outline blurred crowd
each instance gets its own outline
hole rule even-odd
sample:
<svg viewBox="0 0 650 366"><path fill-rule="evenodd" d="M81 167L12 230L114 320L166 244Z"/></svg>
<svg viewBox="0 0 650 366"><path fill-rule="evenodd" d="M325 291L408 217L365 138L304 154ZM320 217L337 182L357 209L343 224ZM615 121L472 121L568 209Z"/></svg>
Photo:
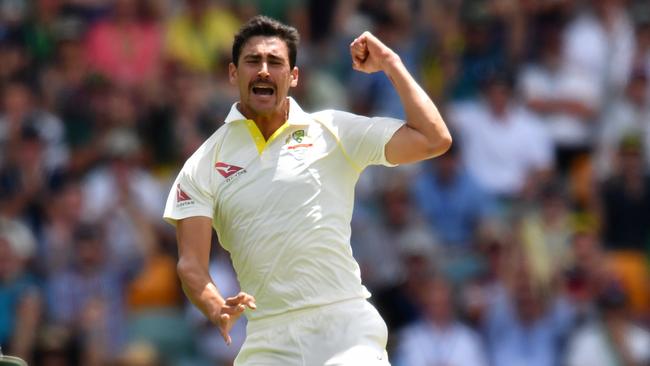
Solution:
<svg viewBox="0 0 650 366"><path fill-rule="evenodd" d="M650 2L641 0L0 0L0 344L4 353L21 356L34 365L230 365L245 335L245 320L233 330L234 346L226 347L217 330L184 300L176 274L175 231L160 218L173 179L187 157L219 126L238 94L226 79L232 36L248 17L262 13L296 26L302 35L298 58L300 84L292 93L308 112L331 107L366 115L405 117L398 97L385 75L353 73L348 50L349 41L369 29L395 50L437 104L454 135L453 149L438 159L396 168L371 167L362 176L357 187L352 246L373 301L388 323L390 361L397 366L600 366L647 366L650 359ZM214 240L211 272L225 296L239 291L227 254Z"/></svg>

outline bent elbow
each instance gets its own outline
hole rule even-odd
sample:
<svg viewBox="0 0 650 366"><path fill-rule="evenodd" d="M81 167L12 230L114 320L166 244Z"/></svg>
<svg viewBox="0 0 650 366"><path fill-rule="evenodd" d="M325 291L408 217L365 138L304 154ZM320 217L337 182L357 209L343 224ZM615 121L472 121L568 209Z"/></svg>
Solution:
<svg viewBox="0 0 650 366"><path fill-rule="evenodd" d="M449 131L447 131L442 140L441 147L440 155L441 155L447 152L451 147L453 143L453 139Z"/></svg>
<svg viewBox="0 0 650 366"><path fill-rule="evenodd" d="M176 265L176 270L177 274L181 281L183 281L187 276L193 266L187 260L181 257L178 261Z"/></svg>
<svg viewBox="0 0 650 366"><path fill-rule="evenodd" d="M452 147L453 140L451 135L448 130L439 137L435 143L431 144L430 149L430 157L436 157L441 155L448 151Z"/></svg>

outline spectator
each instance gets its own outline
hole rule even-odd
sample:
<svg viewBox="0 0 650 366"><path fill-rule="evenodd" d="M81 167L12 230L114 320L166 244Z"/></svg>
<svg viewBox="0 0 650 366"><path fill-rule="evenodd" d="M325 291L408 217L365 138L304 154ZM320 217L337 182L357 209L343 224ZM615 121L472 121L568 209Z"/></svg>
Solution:
<svg viewBox="0 0 650 366"><path fill-rule="evenodd" d="M555 365L561 360L561 342L571 328L573 312L571 307L564 299L548 296L539 285L534 283L529 271L522 262L515 265L515 269L510 285L493 294L495 298L488 309L484 321L484 328L486 332L491 361L493 366L510 366L521 365L534 366Z"/></svg>
<svg viewBox="0 0 650 366"><path fill-rule="evenodd" d="M229 84L226 93L223 81L215 82L207 79L199 73L179 69L169 77L165 94L161 101L152 104L145 114L141 124L142 138L153 155L153 162L158 166L169 168L178 169L176 165L188 157L218 126L216 115L222 108L230 108L230 104L226 107L224 103L230 99L232 91ZM214 88L209 84L217 84Z"/></svg>
<svg viewBox="0 0 650 366"><path fill-rule="evenodd" d="M453 104L448 112L450 122L459 134L464 163L468 171L486 192L506 201L521 197L524 192L544 181L553 167L553 154L551 141L546 130L535 116L526 110L513 98L511 78L504 74L493 74L484 82L484 98L462 103Z"/></svg>
<svg viewBox="0 0 650 366"><path fill-rule="evenodd" d="M29 269L28 265L34 253L35 247L35 242L28 228L19 222L0 217L0 346L7 353L23 358L29 362L34 348L36 331L41 319L41 313L42 303L41 292L37 285L36 279Z"/></svg>
<svg viewBox="0 0 650 366"><path fill-rule="evenodd" d="M97 122L106 112L98 108L98 99L105 97L99 91L105 90L106 81L102 83L97 79L90 79L90 70L83 46L83 39L85 30L84 25L79 19L67 16L58 19L52 35L56 41L56 48L53 56L41 69L37 84L42 93L42 104L44 109L59 116L63 123L63 140L70 151L67 168L78 173L82 170L86 170L96 159L96 155L91 147Z"/></svg>
<svg viewBox="0 0 650 366"><path fill-rule="evenodd" d="M422 283L436 266L436 249L429 233L415 230L407 234L400 243L399 259L404 269L404 273L397 284L374 292L372 299L373 303L384 317L391 334L398 334L400 330L416 321L421 315L421 309L418 308L416 299L420 296ZM389 335L389 349L395 340Z"/></svg>
<svg viewBox="0 0 650 366"><path fill-rule="evenodd" d="M546 124L554 144L556 165L561 173L565 174L588 155L591 151L594 140L594 126L596 114L600 107L600 96L598 92L599 80L582 70L566 62L562 53L562 25L560 21L555 21L541 27L541 45L538 51L540 55L535 62L525 67L520 75L521 91L527 107L539 116L542 121Z"/></svg>
<svg viewBox="0 0 650 366"><path fill-rule="evenodd" d="M34 91L26 82L19 80L14 80L5 85L2 97L2 114L0 114L0 168L7 155L12 151L12 145L21 138L21 133L28 129L33 130L35 136L44 143L44 153L42 157L43 170L51 172L65 165L68 155L62 121L55 115L41 109Z"/></svg>
<svg viewBox="0 0 650 366"><path fill-rule="evenodd" d="M603 184L601 192L603 224L604 228L603 234L604 246L607 251L607 260L612 269L620 279L630 297L630 309L636 315L645 314L650 307L650 294L647 289L650 288L650 276L645 256L649 247L650 229L646 224L645 218L650 216L650 181L647 173L644 169L643 154L644 154L640 135L625 136L618 146L619 171L612 178Z"/></svg>
<svg viewBox="0 0 650 366"><path fill-rule="evenodd" d="M462 2L460 13L460 21L462 36L462 48L459 53L457 61L460 66L450 89L450 98L456 101L471 100L480 96L481 84L485 75L493 74L497 71L509 67L508 56L507 43L498 37L503 34L496 31L499 23L491 15L486 1L475 1L471 2Z"/></svg>
<svg viewBox="0 0 650 366"><path fill-rule="evenodd" d="M124 298L126 285L140 268L139 262L124 258L119 262L109 260L107 244L98 226L89 224L78 227L73 238L75 257L71 265L65 272L51 276L48 280L48 308L52 323L63 325L73 330L74 336L82 339L82 365L102 365L119 355L125 344L126 338Z"/></svg>
<svg viewBox="0 0 650 366"><path fill-rule="evenodd" d="M108 77L120 86L131 87L142 87L146 82L150 82L160 77L162 69L162 30L159 24L153 19L147 19L145 12L149 9L143 9L146 3L141 0L116 0L110 17L93 25L89 30L86 46L87 56L91 66L95 71Z"/></svg>
<svg viewBox="0 0 650 366"><path fill-rule="evenodd" d="M35 129L30 126L26 126L21 129L19 140L13 142L7 166L0 170L0 199L3 203L0 212L11 217L21 217L35 231L40 230L44 212L42 200L49 188L57 179L60 171L48 171L44 165L45 155L43 142Z"/></svg>
<svg viewBox="0 0 650 366"><path fill-rule="evenodd" d="M599 86L597 90L605 108L611 100L619 96L626 84L632 68L632 62L635 51L634 29L629 16L622 0L590 0L584 10L578 12L568 25L564 37L564 49L563 53L569 64L574 68L586 71L592 79L598 80Z"/></svg>
<svg viewBox="0 0 650 366"><path fill-rule="evenodd" d="M23 41L23 35L18 25L14 24L14 27L4 27L0 26L2 33L0 37L0 62L3 66L0 70L0 82L3 84L13 79L19 78L27 78L31 77L30 70L31 65L27 51Z"/></svg>
<svg viewBox="0 0 650 366"><path fill-rule="evenodd" d="M464 41L461 33L463 26L459 14L462 2L433 2L423 1L419 13L415 16L419 25L416 30L422 39L421 47L425 48L430 52L421 52L421 76L423 88L431 95L434 101L442 100L449 95L458 72L468 72L461 68L456 61L459 51L459 45Z"/></svg>
<svg viewBox="0 0 650 366"><path fill-rule="evenodd" d="M224 6L215 4L207 0L185 0L185 10L170 19L167 25L166 44L166 51L172 61L178 62L184 67L192 71L204 73L205 74L226 72L223 70L215 70L223 64L219 60L228 56L233 37L239 26L239 20Z"/></svg>
<svg viewBox="0 0 650 366"><path fill-rule="evenodd" d="M502 293L504 287L504 283L510 269L510 265L513 261L514 245L513 234L506 221L491 219L478 231L476 242L477 253L483 261L481 271L461 284L461 297L460 305L467 321L475 328L479 328L484 319L486 312L499 297L493 295Z"/></svg>
<svg viewBox="0 0 650 366"><path fill-rule="evenodd" d="M570 339L566 354L566 366L591 365L595 366L624 365L647 365L650 361L650 333L631 322L626 306L626 295L622 288L614 284L609 284L599 296L597 301L600 317L580 328Z"/></svg>
<svg viewBox="0 0 650 366"><path fill-rule="evenodd" d="M561 284L563 291L575 306L576 310L576 322L578 326L583 324L587 321L593 319L596 313L596 299L602 288L611 276L611 272L608 267L605 254L598 236L594 229L582 228L576 228L571 238L571 265L564 274Z"/></svg>
<svg viewBox="0 0 650 366"><path fill-rule="evenodd" d="M447 153L434 161L425 163L413 184L413 203L426 218L429 224L439 236L441 243L446 247L459 249L472 250L472 244L477 230L481 225L493 212L493 204L488 194L481 189L473 178L467 172L461 161L457 138L456 142Z"/></svg>
<svg viewBox="0 0 650 366"><path fill-rule="evenodd" d="M157 355L171 364L179 364L189 359L190 354L193 350L192 344L194 340L190 332L190 325L185 320L183 314L183 303L181 287L176 274L176 258L165 251L153 225L146 216L131 204L125 204L126 212L137 229L134 233L136 245L140 250L142 257L140 269L136 276L129 281L125 290L125 307L128 318L128 344L125 353L129 353L130 346L143 342L150 344ZM126 254L120 254L118 258L125 258ZM173 333L167 330L174 329Z"/></svg>
<svg viewBox="0 0 650 366"><path fill-rule="evenodd" d="M566 270L570 263L570 242L573 224L567 196L558 184L550 184L541 189L540 203L523 215L519 227L523 248L527 260L530 264L533 277L545 287L550 287L555 280Z"/></svg>
<svg viewBox="0 0 650 366"><path fill-rule="evenodd" d="M37 0L33 2L31 16L25 27L25 42L30 53L38 64L45 64L53 57L56 51L56 29L58 25L58 17L62 6L62 2L58 0Z"/></svg>
<svg viewBox="0 0 650 366"><path fill-rule="evenodd" d="M139 228L135 224L133 217L134 211L152 222L158 222L157 218L162 210L162 199L163 195L159 182L139 163L141 147L139 140L132 131L126 128L117 128L106 135L105 153L109 163L105 166L99 166L88 175L83 184L84 204L83 213L86 220L105 220L108 230L109 255L113 258L130 257L137 247Z"/></svg>
<svg viewBox="0 0 650 366"><path fill-rule="evenodd" d="M627 135L619 142L618 151L618 163L619 169L613 177L603 184L601 193L603 209L604 239L605 249L630 249L644 252L650 236L650 227L646 226L645 218L650 217L650 182L647 172L644 168L643 156L644 152L641 137L637 135Z"/></svg>
<svg viewBox="0 0 650 366"><path fill-rule="evenodd" d="M47 198L49 203L45 208L44 222L39 233L39 249L37 259L38 269L43 276L48 277L66 270L71 262L74 255L74 251L72 246L74 233L82 220L83 197L79 180L73 177L66 177L51 189Z"/></svg>
<svg viewBox="0 0 650 366"><path fill-rule="evenodd" d="M379 193L379 199L378 216L381 221L374 221L372 216L363 218L356 216L354 224L356 230L352 237L352 245L354 254L361 268L362 279L370 289L379 291L395 285L402 280L403 266L400 260L400 246L403 238L420 225L420 218L414 211L412 202L403 177L395 177L394 182ZM435 246L432 234L428 233L423 235L430 237L428 244L433 251Z"/></svg>
<svg viewBox="0 0 650 366"><path fill-rule="evenodd" d="M620 167L616 167L617 159L618 146L625 136L638 135L643 151L643 165L639 168L650 173L650 83L648 83L648 76L643 69L637 69L632 75L628 84L625 89L625 94L614 102L610 106L604 113L602 119L597 153L598 175L601 180L609 179Z"/></svg>
<svg viewBox="0 0 650 366"><path fill-rule="evenodd" d="M488 364L479 335L456 319L454 308L454 302L451 285L442 277L431 277L422 280L417 302L422 311L423 317L413 324L408 326L402 331L395 359L395 365L414 366L440 365L457 366L483 366Z"/></svg>

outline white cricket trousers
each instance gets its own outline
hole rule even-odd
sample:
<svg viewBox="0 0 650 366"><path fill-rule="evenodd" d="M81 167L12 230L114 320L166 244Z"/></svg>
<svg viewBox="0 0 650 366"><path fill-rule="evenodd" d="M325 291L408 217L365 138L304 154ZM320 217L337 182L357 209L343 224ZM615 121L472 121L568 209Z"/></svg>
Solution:
<svg viewBox="0 0 650 366"><path fill-rule="evenodd" d="M386 324L372 304L364 299L352 299L327 305L293 311L248 322L246 339L235 361L235 366L386 366L390 366L386 352L387 332Z"/></svg>

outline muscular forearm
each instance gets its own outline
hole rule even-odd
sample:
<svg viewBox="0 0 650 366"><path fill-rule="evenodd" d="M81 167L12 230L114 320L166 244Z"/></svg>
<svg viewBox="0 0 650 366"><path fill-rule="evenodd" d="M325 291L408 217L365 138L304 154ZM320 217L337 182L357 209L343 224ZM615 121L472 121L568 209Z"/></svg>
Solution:
<svg viewBox="0 0 650 366"><path fill-rule="evenodd" d="M430 151L430 156L436 156L442 154L448 149L451 142L451 136L436 106L427 94L418 84L409 72L397 54L391 52L385 59L383 63L383 71L389 78L393 84L399 96L405 111L406 117L406 122L408 127L418 132L426 138Z"/></svg>
<svg viewBox="0 0 650 366"><path fill-rule="evenodd" d="M177 221L177 239L179 246L179 260L177 266L177 270L184 292L192 303L213 323L218 322L218 317L225 301L219 292L209 273L209 263L212 231L210 218L205 217L192 217Z"/></svg>
<svg viewBox="0 0 650 366"><path fill-rule="evenodd" d="M212 280L207 269L203 268L200 263L186 258L181 258L178 263L177 270L182 286L184 292L192 304L193 304L212 322L216 321L225 302L225 300Z"/></svg>
<svg viewBox="0 0 650 366"><path fill-rule="evenodd" d="M209 271L209 264L211 241L211 218L197 216L184 219L178 221L177 230L177 238L179 246L179 261L177 267L177 271L181 281L183 290L191 302L218 328L227 345L231 343L230 330L233 325L242 314L246 308L256 309L254 296L242 292L232 297L224 298L211 278Z"/></svg>

